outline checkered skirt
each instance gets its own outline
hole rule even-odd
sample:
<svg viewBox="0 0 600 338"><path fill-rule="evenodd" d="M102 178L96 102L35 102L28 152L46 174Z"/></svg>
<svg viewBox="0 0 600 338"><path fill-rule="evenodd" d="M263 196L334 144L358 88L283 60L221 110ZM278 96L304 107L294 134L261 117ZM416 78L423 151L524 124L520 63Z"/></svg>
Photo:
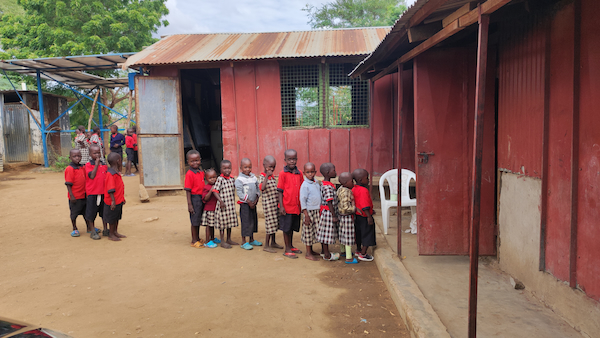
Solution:
<svg viewBox="0 0 600 338"><path fill-rule="evenodd" d="M317 236L317 231L319 224L319 220L320 216L319 214L319 210L307 210L309 215L310 221L310 226L305 225L304 221L302 222L302 226L301 239L302 243L306 245L313 245L318 243L316 238ZM307 216L303 216L303 220L304 218Z"/></svg>
<svg viewBox="0 0 600 338"><path fill-rule="evenodd" d="M215 227L216 225L215 215L215 211L210 211L204 210L202 216L201 224L202 226L206 226Z"/></svg>
<svg viewBox="0 0 600 338"><path fill-rule="evenodd" d="M219 192L220 199L221 199L226 207L222 209L219 202L217 202L215 214L216 222L216 227L219 229L226 229L238 226L238 222L235 205L235 178L232 177L226 178L219 176L213 188Z"/></svg>
<svg viewBox="0 0 600 338"><path fill-rule="evenodd" d="M265 226L266 234L272 234L276 233L279 227L278 205L278 201L277 180L273 178L274 179L268 179L264 176L260 175L258 178L259 184L263 184L266 180L266 187L264 191L262 191L262 202L264 214L265 222Z"/></svg>
<svg viewBox="0 0 600 338"><path fill-rule="evenodd" d="M340 244L347 245L351 246L355 244L355 231L354 220L352 215L338 215L339 222L338 225L338 232L339 236Z"/></svg>
<svg viewBox="0 0 600 338"><path fill-rule="evenodd" d="M332 213L328 210L323 210L321 213L320 220L317 232L316 238L319 243L331 245L329 244L335 244L338 237L337 225L333 221L333 217Z"/></svg>

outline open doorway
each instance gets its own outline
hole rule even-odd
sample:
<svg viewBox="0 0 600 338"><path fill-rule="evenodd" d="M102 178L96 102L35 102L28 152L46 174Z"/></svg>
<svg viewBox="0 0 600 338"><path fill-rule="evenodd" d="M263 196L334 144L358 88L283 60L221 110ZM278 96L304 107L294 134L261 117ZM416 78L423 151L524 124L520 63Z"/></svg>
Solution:
<svg viewBox="0 0 600 338"><path fill-rule="evenodd" d="M200 152L202 160L202 168L207 169L213 167L219 171L219 164L223 158L222 121L221 104L220 69L183 69L181 73L181 85L184 146L185 153L191 149L195 149Z"/></svg>

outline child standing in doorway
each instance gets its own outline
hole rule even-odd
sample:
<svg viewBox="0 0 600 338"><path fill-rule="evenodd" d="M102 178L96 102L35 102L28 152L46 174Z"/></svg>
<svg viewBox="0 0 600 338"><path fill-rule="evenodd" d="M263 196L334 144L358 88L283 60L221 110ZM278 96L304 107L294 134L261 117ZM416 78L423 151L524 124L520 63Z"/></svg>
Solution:
<svg viewBox="0 0 600 338"><path fill-rule="evenodd" d="M199 237L199 227L201 222L203 210L203 205L202 192L205 184L204 179L205 174L200 168L201 158L199 152L195 150L190 150L186 155L190 168L186 174L184 184L184 188L186 191L187 201L190 218L192 239L191 246L197 248L203 248L205 243Z"/></svg>
<svg viewBox="0 0 600 338"><path fill-rule="evenodd" d="M253 235L258 231L258 218L256 208L260 194L257 177L252 172L252 164L249 158L243 158L240 163L240 173L235 182L236 191L239 199L238 204L240 204L241 236L244 243L240 246L246 250L252 250L254 246L262 246L261 242L255 240ZM245 240L247 236L249 240Z"/></svg>
<svg viewBox="0 0 600 338"><path fill-rule="evenodd" d="M331 253L329 250L329 245L335 244L338 236L337 225L338 221L337 212L338 201L335 186L330 180L338 175L336 174L335 166L331 163L323 163L320 167L320 171L324 178L321 188L321 216L319 226L317 233L317 241L322 243L324 260L331 261L339 260L339 253Z"/></svg>
<svg viewBox="0 0 600 338"><path fill-rule="evenodd" d="M316 239L317 229L318 229L321 203L321 193L319 183L314 180L316 173L316 168L314 164L308 161L304 166L304 181L301 186L300 193L300 198L301 208L304 218L301 236L301 240L306 246L306 253L305 258L314 261L319 260L319 255L314 252L312 246L317 243Z"/></svg>
<svg viewBox="0 0 600 338"><path fill-rule="evenodd" d="M237 245L239 244L231 240L231 229L238 226L236 210L235 209L235 178L231 176L232 164L229 160L223 160L221 163L221 174L217 179L213 189L213 193L218 201L215 215L217 227L219 228L220 234L221 245L223 248L230 249L232 245ZM225 240L224 235L225 229L227 232L227 239Z"/></svg>
<svg viewBox="0 0 600 338"><path fill-rule="evenodd" d="M351 190L354 186L352 176L349 172L345 172L339 175L340 186L337 191L338 201L338 221L339 237L341 246L342 256L345 256L346 260L345 264L356 264L358 263L357 259L352 256L352 247L355 243L354 213L356 212L354 197Z"/></svg>
<svg viewBox="0 0 600 338"><path fill-rule="evenodd" d="M303 181L303 174L297 167L297 152L292 149L287 149L284 154L284 160L286 164L279 175L278 185L279 209L280 217L279 226L284 234L285 248L284 256L295 259L298 258L296 254L300 254L303 252L293 246L293 233L300 231L300 198L299 194L301 185Z"/></svg>
<svg viewBox="0 0 600 338"><path fill-rule="evenodd" d="M261 191L263 208L265 220L265 228L266 236L263 251L271 253L276 253L275 249L283 249L283 247L276 243L275 235L279 227L278 202L277 180L273 175L276 165L276 161L274 157L268 154L263 161L263 166L264 170L258 178L259 183L259 187Z"/></svg>
<svg viewBox="0 0 600 338"><path fill-rule="evenodd" d="M375 230L374 220L372 215L374 214L373 205L370 193L367 187L369 183L369 174L367 170L363 169L355 169L352 175L356 183L352 190L356 205L355 226L357 250L356 254L359 260L366 261L372 261L373 257L367 253L368 247L376 245Z"/></svg>

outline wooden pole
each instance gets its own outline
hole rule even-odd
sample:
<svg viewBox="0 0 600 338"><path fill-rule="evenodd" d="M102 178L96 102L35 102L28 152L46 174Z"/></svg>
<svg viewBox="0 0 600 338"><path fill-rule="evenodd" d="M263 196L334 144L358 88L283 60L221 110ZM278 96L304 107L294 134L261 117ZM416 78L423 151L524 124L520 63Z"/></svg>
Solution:
<svg viewBox="0 0 600 338"><path fill-rule="evenodd" d="M401 193L402 185L401 178L402 160L401 160L403 136L403 97L403 78L402 74L403 70L403 65L401 62L398 66L398 94L397 106L397 128L396 126L398 142L397 140L398 147L396 155L397 159L398 176L397 181L397 231L397 254L400 259L402 256L402 210Z"/></svg>
<svg viewBox="0 0 600 338"><path fill-rule="evenodd" d="M94 112L94 109L99 95L100 89L99 87L98 89L95 96L88 121L87 130L90 130Z"/></svg>
<svg viewBox="0 0 600 338"><path fill-rule="evenodd" d="M476 111L475 113L474 130L472 179L471 183L472 189L471 214L470 252L469 295L468 338L476 338L477 300L477 292L478 270L480 215L481 178L482 176L482 155L483 141L485 96L487 57L489 16L481 14L481 7L479 7L479 22L478 45L475 104Z"/></svg>
<svg viewBox="0 0 600 338"><path fill-rule="evenodd" d="M127 123L126 128L129 128L131 123L132 105L132 91L130 90L128 94L128 110Z"/></svg>

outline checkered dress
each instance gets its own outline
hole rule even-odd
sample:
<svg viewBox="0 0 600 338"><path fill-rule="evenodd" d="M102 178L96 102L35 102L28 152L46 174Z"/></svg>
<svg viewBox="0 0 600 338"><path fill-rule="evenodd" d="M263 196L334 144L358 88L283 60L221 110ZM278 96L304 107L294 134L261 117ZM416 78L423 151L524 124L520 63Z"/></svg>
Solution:
<svg viewBox="0 0 600 338"><path fill-rule="evenodd" d="M353 215L355 211L355 206L354 197L351 190L341 185L337 192L339 202L338 207L338 217L339 221L338 226L338 231L340 244L345 245L349 245L351 246L355 244L355 228ZM341 214L347 214L345 215L339 215Z"/></svg>
<svg viewBox="0 0 600 338"><path fill-rule="evenodd" d="M82 157L80 163L81 164L83 165L89 162L90 157L89 156L89 145L85 134L81 133L75 138L75 142L77 146L77 149L79 149Z"/></svg>
<svg viewBox="0 0 600 338"><path fill-rule="evenodd" d="M272 234L276 233L279 227L278 204L278 200L277 181L274 177L271 179L267 179L262 173L258 178L259 185L267 181L265 190L261 192L262 198L262 203L264 212L265 222L265 226L266 234Z"/></svg>
<svg viewBox="0 0 600 338"><path fill-rule="evenodd" d="M210 211L204 210L202 215L201 224L203 226L207 226L214 227L216 226L215 217L215 211Z"/></svg>
<svg viewBox="0 0 600 338"><path fill-rule="evenodd" d="M307 210L310 218L310 226L305 225L303 220L302 226L301 239L302 243L309 246L318 243L316 238L317 234L317 230L319 225L319 220L320 216L319 214L319 210Z"/></svg>
<svg viewBox="0 0 600 338"><path fill-rule="evenodd" d="M226 229L238 226L238 222L235 205L235 178L231 176L227 178L219 175L213 189L219 192L220 199L222 200L226 207L225 209L221 209L219 201L217 202L215 214L216 222L216 227L219 229Z"/></svg>
<svg viewBox="0 0 600 338"><path fill-rule="evenodd" d="M335 244L338 237L338 233L337 226L333 221L333 217L332 213L328 210L322 210L318 229L317 234L317 241L323 244ZM334 186L329 185L324 183L321 187L322 203L321 201L322 206L328 206L327 201L332 201L333 206L337 211L338 200L336 192Z"/></svg>

